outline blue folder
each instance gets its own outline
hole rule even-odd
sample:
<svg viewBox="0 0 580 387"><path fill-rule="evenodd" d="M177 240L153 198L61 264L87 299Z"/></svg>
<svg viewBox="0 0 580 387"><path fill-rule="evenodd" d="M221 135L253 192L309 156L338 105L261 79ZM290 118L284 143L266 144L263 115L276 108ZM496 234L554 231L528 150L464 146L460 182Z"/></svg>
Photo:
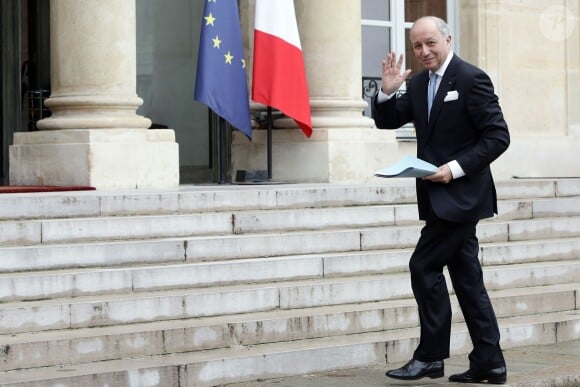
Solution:
<svg viewBox="0 0 580 387"><path fill-rule="evenodd" d="M435 173L438 168L434 165L413 156L407 156L394 164L376 171L374 175L380 177L409 177L420 178Z"/></svg>

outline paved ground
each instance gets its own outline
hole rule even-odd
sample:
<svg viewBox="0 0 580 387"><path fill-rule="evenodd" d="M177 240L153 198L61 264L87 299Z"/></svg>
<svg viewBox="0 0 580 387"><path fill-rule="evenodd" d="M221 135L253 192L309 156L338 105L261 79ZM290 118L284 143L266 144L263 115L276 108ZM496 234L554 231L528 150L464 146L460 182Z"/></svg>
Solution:
<svg viewBox="0 0 580 387"><path fill-rule="evenodd" d="M580 340L550 345L524 347L505 350L504 355L507 361L508 373L508 380L505 386L516 387L580 387ZM345 370L254 382L231 384L227 386L246 387L333 387L402 386L434 386L438 385L453 386L466 386L462 384L452 383L447 380L448 375L465 371L468 366L467 356L453 356L445 362L445 377L437 379L426 379L410 382L402 382L385 377L386 366L380 366ZM398 367L403 364L393 364L389 369ZM470 384L474 386L480 386L483 384Z"/></svg>

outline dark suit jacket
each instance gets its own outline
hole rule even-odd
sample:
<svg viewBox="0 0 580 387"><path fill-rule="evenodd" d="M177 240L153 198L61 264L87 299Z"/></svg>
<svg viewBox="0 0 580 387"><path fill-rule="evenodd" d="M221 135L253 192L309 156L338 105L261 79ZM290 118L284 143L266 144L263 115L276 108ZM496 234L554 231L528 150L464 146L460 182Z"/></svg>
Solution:
<svg viewBox="0 0 580 387"><path fill-rule="evenodd" d="M474 222L497 214L497 203L495 187L489 165L507 149L510 141L509 132L490 79L482 70L462 60L454 54L442 78L433 103L430 119L427 123L427 102L428 70L423 70L411 79L406 94L382 103L373 102L373 114L376 126L382 129L394 129L412 121L416 130L418 157L435 165L439 166L456 159L466 175L447 184L434 183L417 179L417 195L420 218L424 220L429 215L430 206L439 218L455 222ZM454 89L458 94L457 100L444 102L445 95Z"/></svg>

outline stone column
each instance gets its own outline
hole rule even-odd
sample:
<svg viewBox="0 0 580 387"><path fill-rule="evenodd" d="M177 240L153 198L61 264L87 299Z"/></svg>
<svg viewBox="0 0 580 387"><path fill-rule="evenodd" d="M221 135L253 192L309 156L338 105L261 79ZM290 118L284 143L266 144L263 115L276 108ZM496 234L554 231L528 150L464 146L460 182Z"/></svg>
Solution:
<svg viewBox="0 0 580 387"><path fill-rule="evenodd" d="M308 81L313 124L314 128L355 128L368 127L372 124L361 115L366 106L362 96L361 22L361 7L360 0L316 0L295 0L296 11Z"/></svg>
<svg viewBox="0 0 580 387"><path fill-rule="evenodd" d="M563 1L487 2L470 0L458 2L459 23L458 28L461 39L460 55L486 71L491 77L510 130L511 141L509 149L491 165L496 179L506 179L514 176L522 178L579 177L580 153L580 115L578 108L580 69L580 35L580 0ZM533 52L543 52L538 58ZM521 45L515 42L528 42Z"/></svg>
<svg viewBox="0 0 580 387"><path fill-rule="evenodd" d="M377 157L377 153L389 153L380 143L395 144L394 133L373 129L373 121L362 115L367 103L362 99L361 18L361 0L295 0L296 14L307 76L314 133L311 138L306 138L291 119L275 120L273 134L273 180L304 182L337 182L362 181L371 179L373 168L382 166L386 159ZM264 169L266 164L265 130L254 130L254 140L250 143L235 132L232 151L233 169ZM250 37L247 43L250 58L253 50L252 39L253 7L242 8L242 25L248 24L245 30Z"/></svg>
<svg viewBox="0 0 580 387"><path fill-rule="evenodd" d="M173 130L149 130L150 120L135 113L143 101L136 94L136 28L135 1L99 0L51 0L51 94L44 104L52 111L52 116L37 122L38 132L16 133L10 152L10 184L61 185L90 185L100 189L163 188L176 187L179 182L178 150Z"/></svg>
<svg viewBox="0 0 580 387"><path fill-rule="evenodd" d="M307 76L313 124L316 129L329 128L344 128L369 127L369 122L361 114L366 105L361 96L361 48L360 1L342 0L295 0L296 14ZM275 123L278 128L296 128L292 120L280 120Z"/></svg>

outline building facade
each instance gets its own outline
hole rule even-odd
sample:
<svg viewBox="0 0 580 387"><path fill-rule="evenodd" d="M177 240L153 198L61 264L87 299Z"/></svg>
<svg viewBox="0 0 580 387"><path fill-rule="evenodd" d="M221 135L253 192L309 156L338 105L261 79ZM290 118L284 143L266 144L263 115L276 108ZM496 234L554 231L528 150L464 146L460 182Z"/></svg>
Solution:
<svg viewBox="0 0 580 387"><path fill-rule="evenodd" d="M204 2L193 0L173 0L170 4L153 0L10 0L2 2L2 130L1 143L3 180L12 184L91 185L100 189L170 188L182 183L212 183L215 178L217 132L210 126L211 118L207 108L193 100L198 45ZM408 44L409 27L416 18L430 13L446 19L452 30L454 50L461 57L484 69L491 76L512 135L511 148L492 165L496 178L580 176L580 26L580 0L521 1L447 0L428 1L406 0L294 0L308 80L314 134L307 139L291 120L282 117L275 120L272 140L273 180L289 182L368 182L375 178L372 172L416 150L412 125L395 131L376 130L369 116L368 100L380 71L380 59L390 50L405 53L407 68L418 69ZM239 170L257 170L266 168L266 131L258 128L264 107L251 104L256 126L251 143L243 134L234 130L227 139L232 176ZM251 85L254 0L239 0L240 14L248 71L248 81Z"/></svg>

